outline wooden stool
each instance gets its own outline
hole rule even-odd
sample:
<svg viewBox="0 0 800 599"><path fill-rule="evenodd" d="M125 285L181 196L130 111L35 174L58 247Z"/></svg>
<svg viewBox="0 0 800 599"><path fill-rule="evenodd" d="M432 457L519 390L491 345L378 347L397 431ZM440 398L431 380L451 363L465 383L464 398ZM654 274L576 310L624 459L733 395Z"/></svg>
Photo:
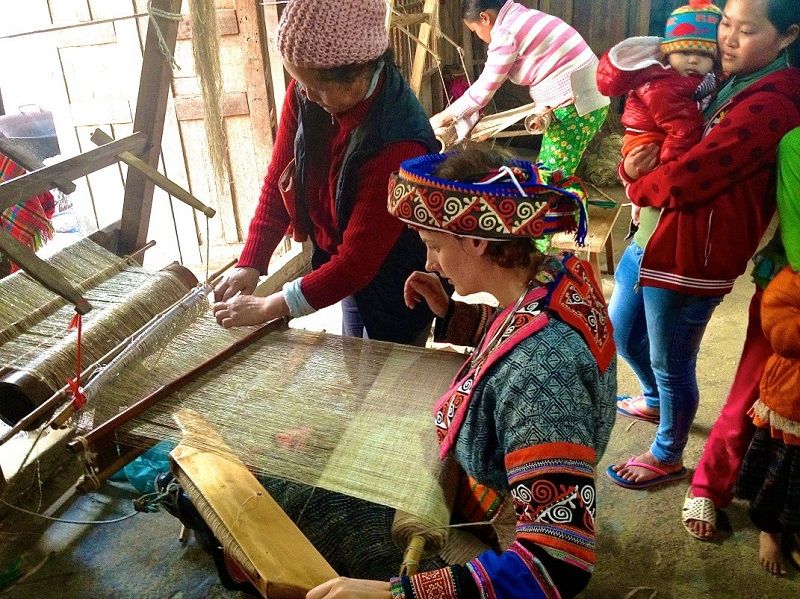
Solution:
<svg viewBox="0 0 800 599"><path fill-rule="evenodd" d="M559 233L553 236L551 242L551 248L574 251L579 255L588 254L588 259L595 273L598 282L602 282L599 258L600 252L605 251L607 270L608 274L614 275L615 263L612 231L621 210L621 204L617 203L612 208L588 203L588 218L589 224L585 247L577 248L573 233Z"/></svg>

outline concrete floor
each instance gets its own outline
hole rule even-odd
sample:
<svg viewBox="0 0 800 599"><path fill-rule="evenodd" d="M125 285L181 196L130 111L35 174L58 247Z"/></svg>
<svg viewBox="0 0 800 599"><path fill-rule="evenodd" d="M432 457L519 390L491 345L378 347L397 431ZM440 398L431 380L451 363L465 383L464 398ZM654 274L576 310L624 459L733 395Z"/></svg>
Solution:
<svg viewBox="0 0 800 599"><path fill-rule="evenodd" d="M800 597L800 573L791 570L783 580L763 572L757 562L757 531L749 522L744 504L736 503L727 510L731 527L715 543L702 543L690 537L682 527L679 515L688 480L649 491L630 491L614 485L603 472L610 463L645 451L652 439L655 426L622 418L617 420L607 451L598 469L599 518L598 523L599 562L589 588L581 595L585 598L727 598ZM217 583L209 560L192 541L186 549L177 544L175 520L164 514L140 515L119 523L92 527L58 524L51 526L39 543L33 562L48 557L40 569L1 596L25 598L54 597L164 597L177 598L231 596ZM684 460L689 468L697 462L708 431L718 414L734 372L742 345L752 284L744 276L717 310L708 328L699 359L701 402ZM110 486L102 493L78 501L67 511L67 517L78 519L109 519L131 511L128 499L135 495L121 486ZM631 371L622 363L619 370L619 393L638 393ZM624 212L614 231L617 255L627 244L622 241L627 225ZM613 287L613 277L605 275L603 285L608 296Z"/></svg>

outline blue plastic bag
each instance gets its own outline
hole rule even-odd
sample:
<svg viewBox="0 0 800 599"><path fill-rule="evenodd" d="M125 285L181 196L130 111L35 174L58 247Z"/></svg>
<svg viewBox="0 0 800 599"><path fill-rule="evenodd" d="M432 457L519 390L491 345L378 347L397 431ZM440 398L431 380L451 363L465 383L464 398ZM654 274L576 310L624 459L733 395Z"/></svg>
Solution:
<svg viewBox="0 0 800 599"><path fill-rule="evenodd" d="M177 445L170 441L162 441L157 444L129 463L122 470L129 483L141 493L154 492L154 481L157 475L170 469L169 464L169 452Z"/></svg>

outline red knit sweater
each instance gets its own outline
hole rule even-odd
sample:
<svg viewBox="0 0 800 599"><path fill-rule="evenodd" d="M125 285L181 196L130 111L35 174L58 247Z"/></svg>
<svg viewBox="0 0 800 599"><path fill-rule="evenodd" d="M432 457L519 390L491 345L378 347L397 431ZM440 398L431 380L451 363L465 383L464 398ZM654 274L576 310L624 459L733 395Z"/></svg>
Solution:
<svg viewBox="0 0 800 599"><path fill-rule="evenodd" d="M398 142L389 145L360 166L352 213L343 235L339 232L334 201L339 172L350 135L365 118L377 95L377 91L345 113L332 117L330 126L322 134L328 141L329 152L318 176L310 176L306 182L305 199L316 242L320 248L331 255L330 261L302 279L301 290L307 302L316 309L329 306L363 288L372 280L405 226L386 211L388 177L405 160L425 153L424 145L414 142ZM278 189L278 179L293 157L299 107L295 95L295 82L291 81L286 94L271 162L268 167L258 203L238 265L255 268L265 275L272 254L289 226L290 218Z"/></svg>

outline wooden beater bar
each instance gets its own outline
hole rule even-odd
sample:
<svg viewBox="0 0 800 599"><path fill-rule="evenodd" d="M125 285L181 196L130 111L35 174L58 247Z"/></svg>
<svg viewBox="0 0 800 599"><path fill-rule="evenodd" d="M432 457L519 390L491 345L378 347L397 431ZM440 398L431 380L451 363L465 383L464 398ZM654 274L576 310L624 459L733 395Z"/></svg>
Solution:
<svg viewBox="0 0 800 599"><path fill-rule="evenodd" d="M212 427L196 411L182 410L174 416L183 433L183 440L170 454L173 472L190 499L225 549L239 564L244 572L263 597L274 599L304 599L309 590L338 576L333 569Z"/></svg>

